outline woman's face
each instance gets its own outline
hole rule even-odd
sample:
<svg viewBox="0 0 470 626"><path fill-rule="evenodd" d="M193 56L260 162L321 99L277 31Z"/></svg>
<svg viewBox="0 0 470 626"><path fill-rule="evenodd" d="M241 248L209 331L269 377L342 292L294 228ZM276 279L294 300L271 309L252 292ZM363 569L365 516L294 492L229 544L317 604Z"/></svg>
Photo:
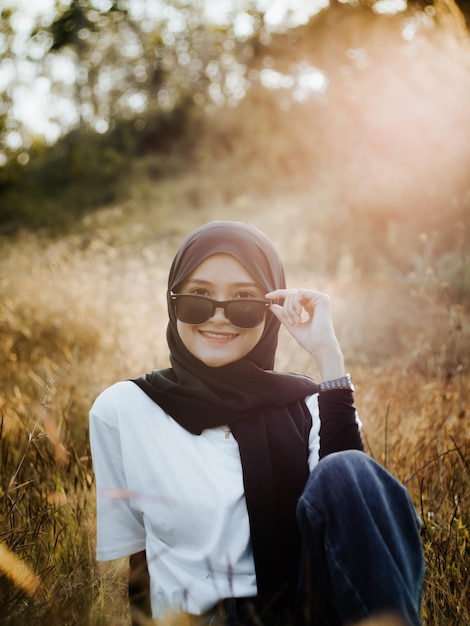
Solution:
<svg viewBox="0 0 470 626"><path fill-rule="evenodd" d="M185 346L191 354L210 367L220 367L242 359L253 349L260 339L264 331L265 321L257 328L243 329L231 324L222 308L217 308L210 319L199 325L191 325L177 320L178 333ZM219 301L241 298L264 299L264 290L233 256L221 253L210 256L197 267L179 289L179 293L203 295Z"/></svg>

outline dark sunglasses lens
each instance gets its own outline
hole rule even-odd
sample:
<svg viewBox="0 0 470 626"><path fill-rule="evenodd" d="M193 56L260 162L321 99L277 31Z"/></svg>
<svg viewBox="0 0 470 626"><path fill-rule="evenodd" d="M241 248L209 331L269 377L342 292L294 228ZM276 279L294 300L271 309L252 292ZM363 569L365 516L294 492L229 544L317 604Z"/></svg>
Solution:
<svg viewBox="0 0 470 626"><path fill-rule="evenodd" d="M213 301L199 296L187 295L178 295L176 299L176 306L175 310L176 316L181 322L194 325L203 324L211 318L215 311ZM225 308L225 313L230 322L234 325L240 328L254 328L258 326L263 322L266 311L266 306L261 302L257 302L240 300L236 300L228 303Z"/></svg>
<svg viewBox="0 0 470 626"><path fill-rule="evenodd" d="M207 321L212 315L213 308L210 301L191 296L179 296L176 301L176 316L181 322L189 324L201 324Z"/></svg>
<svg viewBox="0 0 470 626"><path fill-rule="evenodd" d="M227 306L226 310L229 321L234 325L240 328L254 328L258 326L263 322L266 311L266 308L264 304L259 302L245 302L241 299L240 301L230 302Z"/></svg>

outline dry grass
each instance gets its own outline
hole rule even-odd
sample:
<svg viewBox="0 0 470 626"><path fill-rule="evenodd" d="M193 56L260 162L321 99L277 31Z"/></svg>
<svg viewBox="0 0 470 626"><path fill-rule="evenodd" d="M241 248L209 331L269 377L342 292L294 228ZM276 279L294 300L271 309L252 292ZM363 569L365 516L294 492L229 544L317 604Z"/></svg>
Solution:
<svg viewBox="0 0 470 626"><path fill-rule="evenodd" d="M270 234L282 250L291 284L310 285L332 293L337 330L357 388L357 400L369 452L406 483L423 519L423 541L428 566L423 611L425 626L467 626L470 622L469 582L470 578L470 474L467 400L470 390L468 317L464 310L428 289L422 281L397 280L392 273L363 277L347 257L330 273L320 268L312 272L305 259L310 234L302 232L292 244L293 224L266 203L252 213L247 198L223 210L172 214L163 202L153 223L142 215L129 218L124 210L109 210L83 225L82 233L52 243L30 235L4 244L0 252L0 418L0 613L5 626L27 623L113 625L128 623L126 604L126 561L98 567L94 560L94 485L87 438L87 411L94 397L109 383L167 364L167 348L164 335L166 315L163 297L169 261L183 235L197 225L214 217L250 220ZM278 368L315 373L310 360L293 347L290 337L281 334ZM183 617L172 617L168 624L182 624Z"/></svg>

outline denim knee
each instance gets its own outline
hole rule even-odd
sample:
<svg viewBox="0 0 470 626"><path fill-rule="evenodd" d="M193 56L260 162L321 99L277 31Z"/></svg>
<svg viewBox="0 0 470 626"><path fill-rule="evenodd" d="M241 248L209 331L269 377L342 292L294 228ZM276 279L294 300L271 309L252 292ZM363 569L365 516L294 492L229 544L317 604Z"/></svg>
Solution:
<svg viewBox="0 0 470 626"><path fill-rule="evenodd" d="M348 508L347 503L350 499L354 508L358 498L362 501L364 499L373 502L377 495L384 506L391 496L401 498L408 502L408 496L406 488L400 483L382 466L364 452L356 450L346 450L339 452L333 453L322 459L312 471L299 501L299 505L306 504L320 509L323 503L332 503L336 500L345 514ZM386 493L390 497L384 497Z"/></svg>

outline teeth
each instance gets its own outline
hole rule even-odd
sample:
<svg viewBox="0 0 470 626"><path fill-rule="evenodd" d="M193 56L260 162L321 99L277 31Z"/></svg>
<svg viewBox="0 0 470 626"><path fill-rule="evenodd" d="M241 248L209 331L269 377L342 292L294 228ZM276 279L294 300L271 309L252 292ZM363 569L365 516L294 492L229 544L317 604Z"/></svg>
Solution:
<svg viewBox="0 0 470 626"><path fill-rule="evenodd" d="M202 334L208 337L218 338L227 339L233 338L236 335L230 334L214 333L205 331L207 332L203 332Z"/></svg>

